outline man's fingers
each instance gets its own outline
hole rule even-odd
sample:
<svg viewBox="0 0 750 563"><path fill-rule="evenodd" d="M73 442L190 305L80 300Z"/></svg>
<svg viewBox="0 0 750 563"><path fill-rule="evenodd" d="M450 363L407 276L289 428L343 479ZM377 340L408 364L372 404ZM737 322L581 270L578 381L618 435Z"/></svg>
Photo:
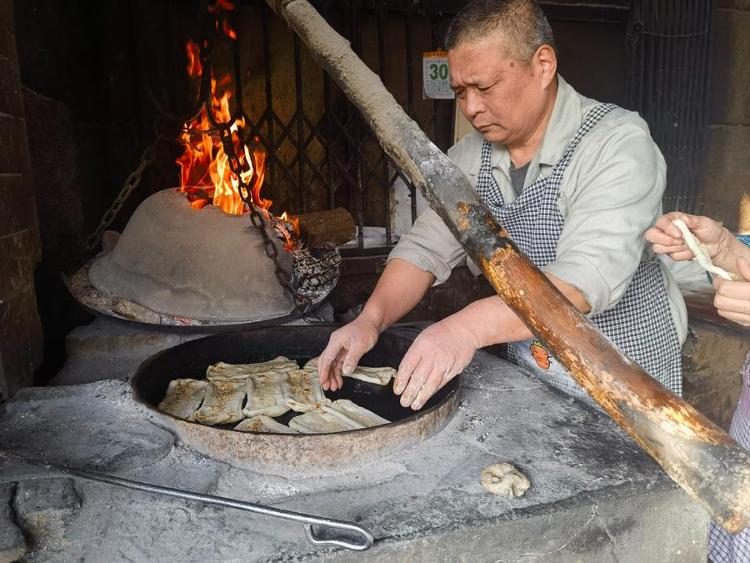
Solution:
<svg viewBox="0 0 750 563"><path fill-rule="evenodd" d="M396 395L401 395L408 383L413 372L419 363L420 357L419 353L410 348L400 363L394 382L393 390Z"/></svg>
<svg viewBox="0 0 750 563"><path fill-rule="evenodd" d="M326 383L330 377L331 373L332 364L339 352L340 346L335 341L331 340L319 357L318 362L318 369L320 377L320 381L324 388Z"/></svg>
<svg viewBox="0 0 750 563"><path fill-rule="evenodd" d="M337 356L332 363L330 373L329 371L328 390L335 391L339 389L343 386L342 369L344 358L348 352L345 348L341 348Z"/></svg>
<svg viewBox="0 0 750 563"><path fill-rule="evenodd" d="M411 374L409 381L401 396L400 402L403 407L410 407L433 371L433 364L424 357Z"/></svg>
<svg viewBox="0 0 750 563"><path fill-rule="evenodd" d="M356 368L360 359L369 349L365 343L353 337L349 340L347 348L348 352L343 359L342 366L342 373L349 376Z"/></svg>
<svg viewBox="0 0 750 563"><path fill-rule="evenodd" d="M433 369L432 373L430 374L415 398L411 405L412 409L417 410L421 409L427 402L446 382L451 371L452 370L445 370Z"/></svg>

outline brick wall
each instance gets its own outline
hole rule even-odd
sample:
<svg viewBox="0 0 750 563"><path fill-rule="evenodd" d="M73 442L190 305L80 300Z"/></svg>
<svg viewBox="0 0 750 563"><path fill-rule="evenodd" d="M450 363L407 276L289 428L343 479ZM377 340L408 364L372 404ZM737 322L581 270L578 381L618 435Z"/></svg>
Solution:
<svg viewBox="0 0 750 563"><path fill-rule="evenodd" d="M32 384L34 370L42 360L42 339L41 326L37 309L33 273L41 257L41 250L28 146L22 93L19 75L13 20L13 0L0 0L0 403L19 388Z"/></svg>
<svg viewBox="0 0 750 563"><path fill-rule="evenodd" d="M750 70L747 60L750 55L750 0L717 0L712 33L711 106L706 155L701 193L704 202L703 213L725 222L727 228L736 229L738 221L738 204L744 192L750 192L750 168L747 164L750 158Z"/></svg>

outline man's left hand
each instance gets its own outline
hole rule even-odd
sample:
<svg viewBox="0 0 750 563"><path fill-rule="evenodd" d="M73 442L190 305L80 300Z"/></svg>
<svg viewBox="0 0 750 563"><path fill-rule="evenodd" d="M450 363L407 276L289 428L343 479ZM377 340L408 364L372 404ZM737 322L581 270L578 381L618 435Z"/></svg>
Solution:
<svg viewBox="0 0 750 563"><path fill-rule="evenodd" d="M466 367L479 347L476 336L458 317L452 316L426 328L416 339L403 358L394 382L394 392L402 397L400 401L402 406L418 410L443 386Z"/></svg>

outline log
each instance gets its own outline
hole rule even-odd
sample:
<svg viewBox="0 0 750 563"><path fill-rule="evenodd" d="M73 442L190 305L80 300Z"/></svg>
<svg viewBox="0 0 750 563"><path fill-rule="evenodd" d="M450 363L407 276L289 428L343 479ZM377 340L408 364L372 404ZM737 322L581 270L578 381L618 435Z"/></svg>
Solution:
<svg viewBox="0 0 750 563"><path fill-rule="evenodd" d="M352 240L356 235L356 226L350 211L340 207L335 209L312 212L297 216L302 239L308 247L317 247L327 243L339 245Z"/></svg>
<svg viewBox="0 0 750 563"><path fill-rule="evenodd" d="M750 525L750 455L724 432L691 406L668 391L610 343L519 250L477 196L468 179L424 134L413 120L407 116L376 75L354 53L345 39L335 32L306 0L266 0L307 45L316 61L329 73L368 121L384 150L418 188L483 272L498 294L545 344L572 376L639 445L658 462L667 474L690 494L701 501L716 521L732 533Z"/></svg>

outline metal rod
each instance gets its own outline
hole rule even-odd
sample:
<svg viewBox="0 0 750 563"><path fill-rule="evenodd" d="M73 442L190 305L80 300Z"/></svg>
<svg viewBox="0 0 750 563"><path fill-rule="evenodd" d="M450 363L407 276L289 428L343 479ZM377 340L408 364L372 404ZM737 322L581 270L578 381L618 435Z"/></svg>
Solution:
<svg viewBox="0 0 750 563"><path fill-rule="evenodd" d="M306 537L311 544L325 546L336 546L357 551L368 550L374 543L374 536L365 528L352 522L334 519L274 508L258 504L152 484L123 478L108 474L81 469L60 466L43 461L30 459L23 455L1 449L1 452L26 463L49 470L125 488L223 507L232 508L266 516L303 523Z"/></svg>
<svg viewBox="0 0 750 563"><path fill-rule="evenodd" d="M352 51L347 41L334 31L306 0L266 0L308 46L318 63L327 70L368 121L386 152L420 190L470 256L479 265L499 296L524 322L534 335L545 343L575 380L585 388L593 399L656 460L672 479L704 504L716 521L733 533L750 526L750 455L722 430L691 406L668 391L616 348L519 250L478 197L465 175L425 136L416 123L407 116L378 78Z"/></svg>

